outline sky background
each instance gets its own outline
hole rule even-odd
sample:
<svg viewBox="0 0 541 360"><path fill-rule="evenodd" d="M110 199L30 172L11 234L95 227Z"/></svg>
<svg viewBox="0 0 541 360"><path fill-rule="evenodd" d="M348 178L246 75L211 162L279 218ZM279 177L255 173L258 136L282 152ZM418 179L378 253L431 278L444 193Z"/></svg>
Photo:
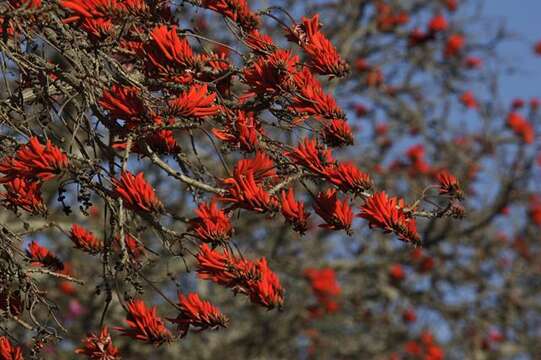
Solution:
<svg viewBox="0 0 541 360"><path fill-rule="evenodd" d="M541 97L541 56L534 56L532 48L535 42L541 40L541 0L484 0L484 13L486 17L492 18L504 23L509 31L513 32L516 36L514 40L504 43L501 48L501 52L505 59L520 67L523 71L502 78L502 96L508 100L518 97L529 99L532 97Z"/></svg>

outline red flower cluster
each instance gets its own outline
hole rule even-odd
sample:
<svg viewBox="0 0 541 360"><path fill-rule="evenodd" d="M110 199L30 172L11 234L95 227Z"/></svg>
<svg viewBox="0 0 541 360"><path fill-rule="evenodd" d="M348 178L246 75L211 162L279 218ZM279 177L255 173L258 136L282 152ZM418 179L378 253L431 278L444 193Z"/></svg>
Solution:
<svg viewBox="0 0 541 360"><path fill-rule="evenodd" d="M518 113L513 111L508 114L506 121L508 126L513 130L515 134L521 137L523 141L527 144L532 144L534 140L535 134L533 126L523 117Z"/></svg>
<svg viewBox="0 0 541 360"><path fill-rule="evenodd" d="M452 34L447 40L444 51L444 56L448 58L453 57L458 55L464 47L465 45L465 39L463 35L457 34Z"/></svg>
<svg viewBox="0 0 541 360"><path fill-rule="evenodd" d="M80 226L74 223L71 228L70 238L75 245L75 247L91 254L97 254L101 252L103 248L103 244L102 241L96 238L93 233Z"/></svg>
<svg viewBox="0 0 541 360"><path fill-rule="evenodd" d="M390 32L394 30L398 26L407 24L409 21L409 16L407 12L395 9L390 5L382 1L376 2L376 22L378 30L384 32Z"/></svg>
<svg viewBox="0 0 541 360"><path fill-rule="evenodd" d="M419 359L428 360L443 360L445 356L443 349L438 345L435 342L431 333L425 330L421 335L420 341L410 341L405 344L405 351L408 355Z"/></svg>
<svg viewBox="0 0 541 360"><path fill-rule="evenodd" d="M189 90L180 94L180 96L169 101L170 111L173 116L189 118L203 118L215 115L219 112L220 107L214 104L217 95L213 93L208 94L208 90L207 85L200 85L196 84L191 86Z"/></svg>
<svg viewBox="0 0 541 360"><path fill-rule="evenodd" d="M231 237L233 229L228 215L223 210L219 209L215 201L212 201L209 206L205 203L200 203L195 211L197 217L191 220L189 230L194 232L197 237L203 242L213 244L225 244Z"/></svg>
<svg viewBox="0 0 541 360"><path fill-rule="evenodd" d="M68 167L68 159L66 154L48 140L46 144L42 145L36 137L31 137L28 143L22 146L16 153L14 157L7 157L0 161L0 172L5 175L0 178L0 182L7 182L17 178L24 178L27 180L34 180L47 181L56 177L64 170Z"/></svg>
<svg viewBox="0 0 541 360"><path fill-rule="evenodd" d="M92 333L82 340L82 347L76 349L74 353L85 355L91 360L120 360L120 353L118 348L114 346L107 326L102 328L99 334Z"/></svg>
<svg viewBox="0 0 541 360"><path fill-rule="evenodd" d="M131 130L138 125L144 115L146 109L140 96L140 90L135 87L126 87L114 84L113 84L110 90L104 90L102 97L99 101L99 105L105 110L109 111L109 116L112 121L119 119L125 120L126 124L122 129ZM110 128L115 129L120 129L120 126L115 122L105 124Z"/></svg>
<svg viewBox="0 0 541 360"><path fill-rule="evenodd" d="M324 173L328 181L335 185L344 192L360 193L371 188L373 183L369 175L363 172L352 163L348 162L349 163L340 163L335 166L329 166Z"/></svg>
<svg viewBox="0 0 541 360"><path fill-rule="evenodd" d="M330 189L325 192L321 192L317 195L314 210L326 223L319 225L321 227L333 230L344 230L349 234L351 231L351 226L353 218L353 213L349 203L349 199L347 198L341 201L337 198L337 191L334 189Z"/></svg>
<svg viewBox="0 0 541 360"><path fill-rule="evenodd" d="M284 154L297 165L299 165L316 174L325 177L328 166L336 162L332 156L331 150L322 148L318 146L316 140L312 139L306 139L298 145L293 151Z"/></svg>
<svg viewBox="0 0 541 360"><path fill-rule="evenodd" d="M224 179L223 182L227 189L227 193L219 198L221 201L232 203L233 208L242 208L253 211L262 213L276 209L278 205L276 198L268 193L264 188L262 182L265 177L272 177L275 173L273 161L263 153L258 153L255 158L242 160L235 166L233 177Z"/></svg>
<svg viewBox="0 0 541 360"><path fill-rule="evenodd" d="M15 178L3 184L7 192L0 193L0 198L5 202L7 207L20 208L32 214L45 214L47 208L41 196L41 183L31 181L21 178Z"/></svg>
<svg viewBox="0 0 541 360"><path fill-rule="evenodd" d="M193 69L197 60L190 45L186 39L178 36L176 27L167 28L164 24L153 29L151 33L151 41L144 46L144 50L148 60L147 65L148 70L167 81L171 81L183 84L190 83L193 79Z"/></svg>
<svg viewBox="0 0 541 360"><path fill-rule="evenodd" d="M240 110L235 113L235 116L228 116L228 121L224 129L212 129L213 133L217 138L234 146L238 146L242 151L251 152L255 150L258 143L258 138L260 134L263 134L263 130L260 123L256 118L253 113L241 111Z"/></svg>
<svg viewBox="0 0 541 360"><path fill-rule="evenodd" d="M404 268L399 264L393 264L389 267L388 272L388 274L391 281L395 282L399 282L404 280L406 276L406 274Z"/></svg>
<svg viewBox="0 0 541 360"><path fill-rule="evenodd" d="M333 119L325 124L325 125L322 129L321 134L323 141L326 145L333 147L340 147L346 145L353 145L354 142L353 133L349 125L345 120L341 119Z"/></svg>
<svg viewBox="0 0 541 360"><path fill-rule="evenodd" d="M28 246L26 250L26 255L30 260L33 266L42 267L47 267L55 271L63 271L64 267L63 263L52 253L45 247L42 246L33 240Z"/></svg>
<svg viewBox="0 0 541 360"><path fill-rule="evenodd" d="M157 314L156 307L149 308L142 300L133 300L128 305L128 313L125 321L128 327L129 328L116 327L115 330L121 331L123 335L140 341L158 346L171 340L172 336L168 329L165 326L164 322Z"/></svg>
<svg viewBox="0 0 541 360"><path fill-rule="evenodd" d="M170 319L170 321L178 325L182 337L186 336L190 326L199 328L199 331L221 327L226 327L229 320L214 306L209 302L201 299L197 293L190 293L187 297L180 293L179 292L178 297L180 313L175 319Z"/></svg>
<svg viewBox="0 0 541 360"><path fill-rule="evenodd" d="M423 174L427 174L430 170L430 165L426 162L425 157L425 149L422 144L418 144L409 148L406 153L411 163L412 169L412 175L419 174L417 173Z"/></svg>
<svg viewBox="0 0 541 360"><path fill-rule="evenodd" d="M468 90L469 91L465 91L460 97L460 100L465 107L469 109L474 109L478 107L478 103L472 91Z"/></svg>
<svg viewBox="0 0 541 360"><path fill-rule="evenodd" d="M12 345L8 338L5 336L1 336L0 339L0 359L5 360L24 360L22 353L22 349L20 347Z"/></svg>
<svg viewBox="0 0 541 360"><path fill-rule="evenodd" d="M465 59L465 64L468 69L475 69L479 68L483 65L483 61L479 58L478 57L470 56Z"/></svg>
<svg viewBox="0 0 541 360"><path fill-rule="evenodd" d="M91 38L96 40L105 38L113 32L114 26L113 21L124 17L130 14L136 15L146 12L148 9L144 0L132 0L128 1L112 0L62 0L59 4L73 13L71 17L64 19L65 24L77 23L81 29L89 34Z"/></svg>
<svg viewBox="0 0 541 360"><path fill-rule="evenodd" d="M293 112L297 113L303 117L308 116L313 116L317 119L344 119L345 115L332 96L325 93L321 84L315 77L309 69L303 68L302 70L295 73L292 78L292 82L296 91L290 99L291 104L289 108Z"/></svg>
<svg viewBox="0 0 541 360"><path fill-rule="evenodd" d="M223 16L231 19L241 26L246 32L254 29L259 25L259 19L258 15L252 12L249 7L247 0L202 0L201 6L217 12Z"/></svg>
<svg viewBox="0 0 541 360"><path fill-rule="evenodd" d="M152 212L162 212L164 209L163 205L156 195L154 190L150 184L144 179L144 174L141 172L134 176L132 173L126 171L121 174L121 180L113 179L114 191L116 196L122 198L125 207L133 211Z"/></svg>
<svg viewBox="0 0 541 360"><path fill-rule="evenodd" d="M535 225L540 226L541 226L541 196L537 195L532 195L529 199L528 214L530 219Z"/></svg>
<svg viewBox="0 0 541 360"><path fill-rule="evenodd" d="M378 192L366 199L365 203L361 206L361 211L359 216L369 221L370 228L377 227L382 229L386 232L393 232L403 241L415 243L419 243L420 239L417 233L415 218L411 217L411 213L406 211L406 206L403 199L399 199L395 197L390 197L384 192Z"/></svg>
<svg viewBox="0 0 541 360"><path fill-rule="evenodd" d="M318 73L322 75L331 75L341 77L347 74L349 70L349 66L340 56L334 46L321 31L321 25L319 21L319 14L316 14L310 19L302 17L302 23L296 25L289 31L288 35L289 39L295 41L303 48L309 59L308 64Z"/></svg>
<svg viewBox="0 0 541 360"><path fill-rule="evenodd" d="M452 196L456 196L459 198L461 198L463 194L458 181L456 177L446 170L442 170L436 174L436 178L440 184L440 188L439 190L440 194L447 194Z"/></svg>
<svg viewBox="0 0 541 360"><path fill-rule="evenodd" d="M243 73L245 82L250 86L251 91L258 95L275 95L282 91L291 87L291 75L296 73L300 62L299 57L295 55L289 50L280 49L274 51L269 55L258 58L252 66L246 68Z"/></svg>
<svg viewBox="0 0 541 360"><path fill-rule="evenodd" d="M198 274L201 279L210 280L221 285L232 289L235 293L239 292L248 295L253 303L259 304L270 309L283 304L284 296L284 291L277 276L268 266L266 259L262 257L258 262L253 262L249 260L235 258L227 249L223 253L213 250L206 244L202 244L196 257L198 264Z"/></svg>
<svg viewBox="0 0 541 360"><path fill-rule="evenodd" d="M434 34L439 32L443 32L447 30L449 26L447 20L443 15L439 14L440 15L435 15L430 21L428 25L428 29L430 33Z"/></svg>
<svg viewBox="0 0 541 360"><path fill-rule="evenodd" d="M302 235L307 231L308 227L308 218L310 214L306 212L303 203L299 202L295 199L295 195L293 189L289 189L287 192L283 191L281 195L281 210L282 214L288 223L292 225L294 230L298 232Z"/></svg>
<svg viewBox="0 0 541 360"><path fill-rule="evenodd" d="M334 313L338 308L338 304L335 299L340 295L341 289L337 281L335 271L331 268L323 268L319 269L313 268L307 268L304 272L305 277L310 281L311 288L319 303L318 308L322 308L327 313ZM317 315L319 309L314 309L314 310Z"/></svg>
<svg viewBox="0 0 541 360"><path fill-rule="evenodd" d="M534 53L540 56L541 56L541 40L537 42L536 42L534 46Z"/></svg>

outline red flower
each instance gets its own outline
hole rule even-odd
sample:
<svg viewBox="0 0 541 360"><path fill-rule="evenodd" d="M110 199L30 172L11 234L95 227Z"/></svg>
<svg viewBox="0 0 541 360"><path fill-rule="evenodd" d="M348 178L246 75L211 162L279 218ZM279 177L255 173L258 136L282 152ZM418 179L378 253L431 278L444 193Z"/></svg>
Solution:
<svg viewBox="0 0 541 360"><path fill-rule="evenodd" d="M120 360L120 353L118 348L114 346L107 326L102 328L99 334L91 333L84 339L82 341L82 347L75 350L75 354L81 354L85 355L92 360Z"/></svg>
<svg viewBox="0 0 541 360"><path fill-rule="evenodd" d="M411 30L408 36L408 47L412 47L423 44L431 38L430 34L425 33L424 31L419 28L413 28L415 29Z"/></svg>
<svg viewBox="0 0 541 360"><path fill-rule="evenodd" d="M296 69L299 64L299 57L295 55L289 50L280 49L267 56L261 57L250 67L245 68L244 73L244 80L250 87L250 89L258 95L274 95L289 87L289 81L292 75L297 71Z"/></svg>
<svg viewBox="0 0 541 360"><path fill-rule="evenodd" d="M402 318L405 323L411 323L416 321L417 317L414 309L412 308L407 308L402 314Z"/></svg>
<svg viewBox="0 0 541 360"><path fill-rule="evenodd" d="M63 263L53 254L46 248L41 246L37 242L33 241L28 245L28 248L26 250L26 255L30 260L33 266L41 267L41 266L50 268L55 271L63 271L64 267Z"/></svg>
<svg viewBox="0 0 541 360"><path fill-rule="evenodd" d="M402 241L417 243L421 241L417 232L415 219L411 218L410 214L405 211L405 204L403 200L395 197L389 198L385 192L376 192L373 196L366 199L365 203L361 208L361 212L359 216L369 221L370 228L377 227L382 229L386 232L394 232Z"/></svg>
<svg viewBox="0 0 541 360"><path fill-rule="evenodd" d="M446 19L443 15L440 14L433 17L430 21L428 25L428 30L431 34L432 33L442 32L447 30L449 25Z"/></svg>
<svg viewBox="0 0 541 360"><path fill-rule="evenodd" d="M22 349L19 347L13 346L9 340L6 336L2 336L1 338L0 336L0 359L5 360L24 360L22 353Z"/></svg>
<svg viewBox="0 0 541 360"><path fill-rule="evenodd" d="M234 208L242 208L253 211L263 213L267 211L273 211L277 206L277 202L275 198L265 191L265 190L261 185L256 182L254 172L250 171L243 174L237 174L232 178L228 178L223 180L224 185L227 187L227 193L219 199L224 202L228 202L232 203Z"/></svg>
<svg viewBox="0 0 541 360"><path fill-rule="evenodd" d="M296 201L295 196L293 189L289 189L288 191L282 191L281 196L281 210L282 214L286 220L289 224L293 225L293 229L301 234L303 234L307 231L308 227L308 217L311 215L305 211L304 204L300 202Z"/></svg>
<svg viewBox="0 0 541 360"><path fill-rule="evenodd" d="M265 258L261 258L257 263L242 259L237 259L227 250L223 253L213 250L206 244L202 244L196 257L198 264L198 274L201 279L210 280L224 286L232 289L235 293L240 292L248 295L253 303L257 303L270 309L276 306L282 306L284 298L283 295L284 291L277 276L269 268Z"/></svg>
<svg viewBox="0 0 541 360"><path fill-rule="evenodd" d="M175 25L169 29L165 24L154 28L150 34L152 39L144 48L149 61L148 66L151 71L156 71L158 75L166 79L180 83L188 83L192 81L193 75L185 71L194 67L196 60L194 56L192 48L186 39L178 36Z"/></svg>
<svg viewBox="0 0 541 360"><path fill-rule="evenodd" d="M164 209L163 205L156 195L154 190L150 184L145 181L142 171L135 176L131 173L126 171L121 174L121 180L113 179L114 190L115 194L123 199L124 206L134 211L153 212L161 213Z"/></svg>
<svg viewBox="0 0 541 360"><path fill-rule="evenodd" d="M402 266L399 264L394 264L390 266L388 273L391 280L398 282L404 280L406 275L404 270Z"/></svg>
<svg viewBox="0 0 541 360"><path fill-rule="evenodd" d="M465 39L462 35L458 34L454 34L450 36L447 40L444 52L444 56L447 57L452 57L458 55L463 48L465 44Z"/></svg>
<svg viewBox="0 0 541 360"><path fill-rule="evenodd" d="M235 166L234 171L235 176L240 176L251 171L254 175L255 181L259 183L264 180L273 180L276 176L276 172L275 165L273 161L269 156L262 152L257 152L254 158L243 159L239 160Z"/></svg>
<svg viewBox="0 0 541 360"><path fill-rule="evenodd" d="M453 12L457 10L458 6L458 0L444 0L446 6L449 11Z"/></svg>
<svg viewBox="0 0 541 360"><path fill-rule="evenodd" d="M519 98L514 98L516 99L513 99L511 106L513 110L517 110L522 108L525 106L525 102L523 99Z"/></svg>
<svg viewBox="0 0 541 360"><path fill-rule="evenodd" d="M74 13L74 15L64 20L64 23L68 24L73 23L78 23L81 29L89 34L93 39L101 39L106 37L113 31L113 23L111 19L113 12L120 11L124 8L116 1L102 0L81 0L77 1L71 0L65 0L60 2L60 5Z"/></svg>
<svg viewBox="0 0 541 360"><path fill-rule="evenodd" d="M252 30L258 26L259 22L259 17L250 10L247 0L202 0L201 6L219 13L223 16L227 17L236 22L246 31Z"/></svg>
<svg viewBox="0 0 541 360"><path fill-rule="evenodd" d="M310 71L309 69L305 68L294 74L292 80L298 94L294 94L290 99L291 103L290 109L299 114L306 116L313 116L319 119L340 119L345 118L345 114L337 104L335 99L330 95L325 94L320 83Z"/></svg>
<svg viewBox="0 0 541 360"><path fill-rule="evenodd" d="M336 49L332 44L320 30L321 26L319 20L319 14L316 14L310 19L302 17L302 24L297 24L289 31L288 36L289 39L297 42L305 51L309 58L308 65L317 71L320 75L332 75L341 77L348 73L349 67L347 63L341 58Z"/></svg>
<svg viewBox="0 0 541 360"><path fill-rule="evenodd" d="M165 342L169 342L172 338L171 334L164 324L164 322L157 314L156 307L148 308L142 300L134 300L128 303L128 313L125 321L129 328L116 327L115 330L121 331L123 336L127 336L134 339L157 346L161 345Z"/></svg>
<svg viewBox="0 0 541 360"><path fill-rule="evenodd" d="M207 85L194 84L188 91L181 93L181 95L169 101L170 111L173 116L195 118L202 118L216 115L220 111L220 107L214 104L216 97L215 93L208 94Z"/></svg>
<svg viewBox="0 0 541 360"><path fill-rule="evenodd" d="M466 58L465 63L467 68L471 69L475 69L481 67L483 63L481 59L477 57L469 56L471 57Z"/></svg>
<svg viewBox="0 0 541 360"><path fill-rule="evenodd" d="M524 118L516 112L510 112L507 117L507 124L515 133L517 135L521 137L525 143L529 144L533 143L535 135L534 129L532 125Z"/></svg>
<svg viewBox="0 0 541 360"><path fill-rule="evenodd" d="M446 170L442 170L435 176L440 184L440 188L439 190L440 194L444 194L455 195L460 198L462 197L462 192L460 188L460 185L456 177Z"/></svg>
<svg viewBox="0 0 541 360"><path fill-rule="evenodd" d="M469 91L465 91L461 96L460 99L462 103L465 107L470 109L474 109L478 107L478 103L473 93L474 92L467 90Z"/></svg>
<svg viewBox="0 0 541 360"><path fill-rule="evenodd" d="M36 178L45 181L55 178L60 172L68 167L68 157L59 148L55 146L48 140L46 144L42 145L36 137L31 137L28 143L22 146L16 153L14 157L6 157L0 163L0 172L6 174L0 178L0 182L7 182L19 177L30 178Z"/></svg>
<svg viewBox="0 0 541 360"><path fill-rule="evenodd" d="M534 196L530 196L529 200L528 213L530 220L531 221L536 225L540 226L541 224L541 197L538 195L532 195Z"/></svg>
<svg viewBox="0 0 541 360"><path fill-rule="evenodd" d="M306 139L297 146L293 151L285 153L285 156L292 160L295 164L303 167L317 175L325 176L329 165L334 164L335 162L329 149L323 149L317 146L316 140L312 139Z"/></svg>
<svg viewBox="0 0 541 360"><path fill-rule="evenodd" d="M351 225L353 218L353 213L351 208L348 203L349 201L347 197L344 201L340 201L337 197L337 191L334 189L330 189L325 192L321 192L317 195L314 210L326 223L318 226L334 230L339 230L344 229L348 234L351 230Z"/></svg>
<svg viewBox="0 0 541 360"><path fill-rule="evenodd" d="M190 293L187 297L180 293L179 292L178 297L180 313L175 319L170 319L170 321L177 324L181 333L181 337L184 337L187 333L190 326L197 327L200 331L208 329L214 329L220 327L226 327L228 320L221 312L221 311L211 304L210 302L202 300L197 293Z"/></svg>
<svg viewBox="0 0 541 360"><path fill-rule="evenodd" d="M83 227L76 224L73 224L71 228L70 238L75 245L75 247L91 254L97 254L101 252L103 248L103 244L100 240L96 238L92 232L88 231Z"/></svg>
<svg viewBox="0 0 541 360"><path fill-rule="evenodd" d="M0 198L6 202L6 206L16 208L18 207L32 214L46 214L47 208L41 196L41 183L31 181L21 178L15 178L3 184L7 192L0 193Z"/></svg>
<svg viewBox="0 0 541 360"><path fill-rule="evenodd" d="M364 191L372 187L372 180L369 175L360 170L352 163L341 163L336 166L329 166L325 172L327 179L333 184L340 188L344 192L362 193Z"/></svg>
<svg viewBox="0 0 541 360"><path fill-rule="evenodd" d="M341 294L341 289L337 281L335 271L331 268L323 268L319 269L313 268L307 268L304 272L305 277L309 280L313 292L321 306L329 313L333 313L338 309L338 305L334 299Z"/></svg>
<svg viewBox="0 0 541 360"><path fill-rule="evenodd" d="M265 178L272 178L276 175L273 161L263 153L257 153L255 158L251 159L244 159L238 162L234 170L234 177L222 180L227 189L227 193L219 199L222 201L233 203L233 207L240 208L244 208L248 210L259 212L273 211L277 206L277 200L266 191L260 183Z"/></svg>
<svg viewBox="0 0 541 360"><path fill-rule="evenodd" d="M534 50L535 54L539 55L540 57L541 55L541 41L538 41L534 46Z"/></svg>
<svg viewBox="0 0 541 360"><path fill-rule="evenodd" d="M224 130L216 129L216 128L212 130L213 134L219 139L223 141L239 147L246 152L250 152L254 151L258 142L258 136L264 132L259 121L255 117L253 113L238 110L234 119L228 116L228 122Z"/></svg>
<svg viewBox="0 0 541 360"><path fill-rule="evenodd" d="M102 97L98 102L101 107L109 112L110 119L122 119L128 121L126 128L131 129L137 124L144 115L145 111L145 107L140 97L140 90L135 87L126 87L114 84L113 84L110 90L104 90Z"/></svg>
<svg viewBox="0 0 541 360"><path fill-rule="evenodd" d="M322 138L325 144L332 147L338 147L346 145L353 145L354 141L352 130L346 121L342 119L333 119L324 126L322 130Z"/></svg>
<svg viewBox="0 0 541 360"><path fill-rule="evenodd" d="M196 255L196 259L198 262L198 267L197 271L199 278L212 281L220 285L230 288L234 288L244 281L241 269L239 269L239 261L227 250L222 253L212 249L206 244L200 244L199 251Z"/></svg>
<svg viewBox="0 0 541 360"><path fill-rule="evenodd" d="M249 279L247 282L248 293L252 302L263 306L270 310L275 307L282 307L284 300L284 290L282 287L278 277L268 266L267 260L263 257L255 265L251 266L249 273Z"/></svg>
<svg viewBox="0 0 541 360"><path fill-rule="evenodd" d="M216 244L222 244L226 242L231 238L232 232L232 226L228 215L223 210L219 209L215 201L212 201L209 206L205 203L200 203L195 211L198 216L190 221L190 231L193 231L200 240L207 243Z"/></svg>
<svg viewBox="0 0 541 360"><path fill-rule="evenodd" d="M276 47L274 44L272 37L265 34L261 34L258 30L252 30L246 37L244 40L246 45L251 49L256 52L264 54L270 53L275 51Z"/></svg>

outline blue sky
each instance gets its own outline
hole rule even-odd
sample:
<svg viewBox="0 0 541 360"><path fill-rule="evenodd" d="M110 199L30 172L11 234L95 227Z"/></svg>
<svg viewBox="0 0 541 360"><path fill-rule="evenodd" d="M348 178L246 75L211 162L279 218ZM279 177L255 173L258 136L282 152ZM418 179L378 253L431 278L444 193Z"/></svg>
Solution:
<svg viewBox="0 0 541 360"><path fill-rule="evenodd" d="M533 55L532 47L535 42L541 39L541 0L484 0L484 13L486 17L502 22L506 25L508 31L512 32L517 35L514 40L506 42L500 49L502 54L506 60L523 69L521 72L516 73L511 76L506 76L501 84L502 88L502 95L507 99L512 99L516 97L521 97L525 99L533 97L541 97L541 57Z"/></svg>

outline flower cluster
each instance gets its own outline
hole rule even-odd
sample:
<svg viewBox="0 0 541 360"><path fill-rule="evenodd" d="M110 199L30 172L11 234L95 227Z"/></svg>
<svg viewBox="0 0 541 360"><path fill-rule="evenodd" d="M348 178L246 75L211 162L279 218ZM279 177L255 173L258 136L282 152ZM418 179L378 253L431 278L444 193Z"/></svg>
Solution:
<svg viewBox="0 0 541 360"><path fill-rule="evenodd" d="M127 309L128 313L125 321L128 327L127 328L119 327L115 328L116 330L121 331L123 335L134 339L140 341L158 346L170 341L172 337L172 335L166 327L164 321L158 316L156 307L149 308L143 301L138 299L130 302Z"/></svg>
<svg viewBox="0 0 541 360"><path fill-rule="evenodd" d="M154 190L150 184L144 179L144 174L141 172L136 175L126 171L122 173L120 179L113 179L114 191L115 195L122 199L126 207L134 211L149 212L155 212L159 213L163 211L163 205L156 195Z"/></svg>
<svg viewBox="0 0 541 360"><path fill-rule="evenodd" d="M0 339L0 358L3 360L24 360L22 353L22 349L20 347L12 345L8 338L5 336L1 336Z"/></svg>
<svg viewBox="0 0 541 360"><path fill-rule="evenodd" d="M417 233L415 218L411 217L411 209L407 209L403 200L395 197L390 197L384 192L376 192L373 196L369 197L361 207L361 211L359 216L369 221L369 226L383 229L386 232L394 232L401 240L414 243L418 243L420 239Z"/></svg>
<svg viewBox="0 0 541 360"><path fill-rule="evenodd" d="M318 314L322 310L328 313L333 313L337 311L339 306L336 299L341 293L341 289L337 281L335 271L331 268L323 268L319 269L315 268L308 268L304 270L304 275L310 283L311 289L318 301L318 306L310 310L315 314Z"/></svg>
<svg viewBox="0 0 541 360"><path fill-rule="evenodd" d="M182 338L186 335L190 326L198 328L200 331L203 330L227 326L228 320L218 309L209 302L201 299L197 293L191 293L186 297L182 293L178 293L178 305L180 312L178 316L170 321L177 324Z"/></svg>
<svg viewBox="0 0 541 360"><path fill-rule="evenodd" d="M209 280L226 287L230 288L236 293L242 293L248 295L252 302L263 306L269 309L282 305L284 300L284 291L277 276L268 266L266 259L262 258L256 262L244 259L238 259L228 250L221 252L212 249L205 244L202 244L196 257L198 264L198 274L201 279Z"/></svg>
<svg viewBox="0 0 541 360"><path fill-rule="evenodd" d="M91 254L97 254L101 252L103 248L103 244L102 241L96 238L93 233L80 226L74 223L71 228L70 237L76 248L80 249Z"/></svg>
<svg viewBox="0 0 541 360"><path fill-rule="evenodd" d="M120 352L118 348L114 346L107 325L101 329L99 334L92 333L82 340L82 346L76 349L74 353L84 355L91 360L120 360Z"/></svg>

